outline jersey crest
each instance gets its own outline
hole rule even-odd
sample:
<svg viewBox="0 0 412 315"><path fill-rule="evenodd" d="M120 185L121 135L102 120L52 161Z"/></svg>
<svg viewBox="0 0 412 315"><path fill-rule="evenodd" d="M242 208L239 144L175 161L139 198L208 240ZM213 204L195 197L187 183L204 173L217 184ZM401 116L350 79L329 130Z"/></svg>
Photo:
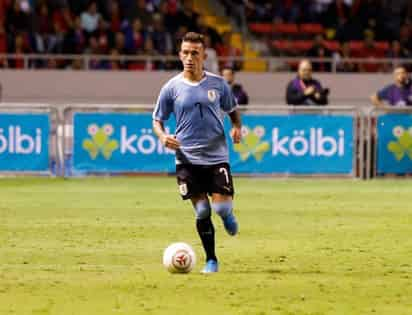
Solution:
<svg viewBox="0 0 412 315"><path fill-rule="evenodd" d="M209 101L214 102L216 99L217 95L216 90L212 89L210 90L208 90L208 97Z"/></svg>

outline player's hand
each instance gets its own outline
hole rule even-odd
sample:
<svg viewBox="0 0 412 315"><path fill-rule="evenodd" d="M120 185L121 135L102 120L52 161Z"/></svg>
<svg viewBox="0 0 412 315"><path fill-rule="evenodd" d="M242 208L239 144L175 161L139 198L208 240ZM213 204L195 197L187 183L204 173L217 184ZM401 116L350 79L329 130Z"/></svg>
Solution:
<svg viewBox="0 0 412 315"><path fill-rule="evenodd" d="M180 146L180 142L178 141L174 135L164 135L161 140L164 146L171 149L175 150L179 148Z"/></svg>
<svg viewBox="0 0 412 315"><path fill-rule="evenodd" d="M315 88L314 86L310 86L306 88L305 87L304 94L304 95L308 96L313 94L315 92Z"/></svg>
<svg viewBox="0 0 412 315"><path fill-rule="evenodd" d="M233 141L235 144L240 143L242 137L241 128L239 127L233 127L231 131L231 136L233 140Z"/></svg>

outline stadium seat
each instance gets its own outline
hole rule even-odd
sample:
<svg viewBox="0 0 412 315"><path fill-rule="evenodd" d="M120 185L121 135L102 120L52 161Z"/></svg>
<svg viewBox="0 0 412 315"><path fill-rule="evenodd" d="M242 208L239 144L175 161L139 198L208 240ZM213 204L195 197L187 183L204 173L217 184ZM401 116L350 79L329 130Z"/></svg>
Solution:
<svg viewBox="0 0 412 315"><path fill-rule="evenodd" d="M325 41L324 44L324 46L328 49L332 51L338 51L340 48L340 43L337 41Z"/></svg>
<svg viewBox="0 0 412 315"><path fill-rule="evenodd" d="M312 48L313 44L313 41L309 40L296 40L291 42L292 44L292 48L297 51L304 54L307 51Z"/></svg>
<svg viewBox="0 0 412 315"><path fill-rule="evenodd" d="M299 30L297 24L289 23L280 23L276 24L273 24L273 30L272 28L273 33L277 34L286 35L295 35L299 34Z"/></svg>
<svg viewBox="0 0 412 315"><path fill-rule="evenodd" d="M299 28L300 33L306 35L317 35L322 34L324 33L324 29L322 25L313 23L314 24L301 24Z"/></svg>
<svg viewBox="0 0 412 315"><path fill-rule="evenodd" d="M363 50L364 46L364 42L362 41L351 41L350 40L349 45L351 52L358 52Z"/></svg>
<svg viewBox="0 0 412 315"><path fill-rule="evenodd" d="M271 34L272 32L272 24L266 23L252 23L248 25L250 26L249 27L252 32L263 34Z"/></svg>
<svg viewBox="0 0 412 315"><path fill-rule="evenodd" d="M290 49L291 47L291 42L288 40L274 40L272 43L273 47L280 51L286 51Z"/></svg>
<svg viewBox="0 0 412 315"><path fill-rule="evenodd" d="M389 50L390 46L388 42L386 41L379 41L375 42L375 45L376 49L380 50L385 52Z"/></svg>

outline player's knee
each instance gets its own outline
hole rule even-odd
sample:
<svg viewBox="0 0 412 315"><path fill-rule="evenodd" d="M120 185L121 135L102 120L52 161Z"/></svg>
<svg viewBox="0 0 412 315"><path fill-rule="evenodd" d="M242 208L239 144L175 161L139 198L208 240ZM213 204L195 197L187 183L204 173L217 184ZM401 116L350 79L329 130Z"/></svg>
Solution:
<svg viewBox="0 0 412 315"><path fill-rule="evenodd" d="M196 219L198 220L202 220L207 218L210 217L211 213L211 210L210 205L208 200L199 200L194 206L196 214Z"/></svg>
<svg viewBox="0 0 412 315"><path fill-rule="evenodd" d="M229 215L232 211L233 206L232 201L222 201L220 202L216 202L212 203L212 206L214 210L219 216L223 218Z"/></svg>

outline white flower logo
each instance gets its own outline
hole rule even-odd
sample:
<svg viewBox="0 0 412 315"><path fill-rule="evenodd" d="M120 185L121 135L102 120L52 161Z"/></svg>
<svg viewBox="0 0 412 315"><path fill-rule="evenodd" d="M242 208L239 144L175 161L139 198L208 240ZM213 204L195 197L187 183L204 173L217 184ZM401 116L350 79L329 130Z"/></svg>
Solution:
<svg viewBox="0 0 412 315"><path fill-rule="evenodd" d="M263 137L265 133L265 129L261 126L256 126L253 131L255 135L259 137L259 138Z"/></svg>
<svg viewBox="0 0 412 315"><path fill-rule="evenodd" d="M112 135L114 130L112 125L110 124L105 124L103 127L104 133L108 136Z"/></svg>
<svg viewBox="0 0 412 315"><path fill-rule="evenodd" d="M393 135L397 138L399 138L404 132L405 131L403 127L399 126L398 126L394 128L393 131Z"/></svg>
<svg viewBox="0 0 412 315"><path fill-rule="evenodd" d="M96 124L92 124L88 126L88 134L92 136L96 134L97 133L99 128L98 127Z"/></svg>
<svg viewBox="0 0 412 315"><path fill-rule="evenodd" d="M241 128L241 131L242 137L246 137L249 133L249 128L244 126Z"/></svg>

